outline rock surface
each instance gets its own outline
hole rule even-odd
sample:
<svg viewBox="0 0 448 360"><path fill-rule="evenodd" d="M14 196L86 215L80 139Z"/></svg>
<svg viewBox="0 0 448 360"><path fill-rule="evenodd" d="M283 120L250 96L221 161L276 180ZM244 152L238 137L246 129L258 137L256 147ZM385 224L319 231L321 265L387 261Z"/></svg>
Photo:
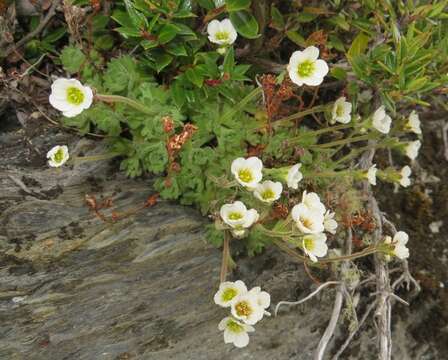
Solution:
<svg viewBox="0 0 448 360"><path fill-rule="evenodd" d="M97 142L79 139L69 134L27 131L14 127L0 135L0 212L0 359L54 360L71 359L87 360L164 359L190 360L263 359L271 360L310 359L330 316L335 290L328 289L301 308L284 309L278 317L267 318L258 324L248 347L240 350L225 344L216 324L229 312L214 305L212 298L218 286L221 253L205 242L203 227L206 220L192 209L162 201L115 222L103 222L86 206L85 197L88 193L100 202L111 199L113 205L102 212L110 219L112 211L124 214L142 206L152 192L150 182L143 179L131 180L119 175L115 162L91 162L61 169L50 169L45 164L45 152L55 144L69 143L72 154L91 155L102 151ZM234 244L234 256L239 266L230 278L241 278L250 286L261 286L271 293L273 303L305 297L315 287L301 266L273 248L255 258L248 258L238 252L238 244ZM415 345L407 330L410 324L399 320L395 326L394 333L396 359L439 359L434 349ZM370 320L366 329L342 359L376 359L374 331ZM346 337L346 324L338 330L331 348L336 349Z"/></svg>

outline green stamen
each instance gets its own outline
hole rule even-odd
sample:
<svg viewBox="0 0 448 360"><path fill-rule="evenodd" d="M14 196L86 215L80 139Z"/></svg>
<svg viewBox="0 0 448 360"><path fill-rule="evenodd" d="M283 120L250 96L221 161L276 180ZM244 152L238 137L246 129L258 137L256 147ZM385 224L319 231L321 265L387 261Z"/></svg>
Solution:
<svg viewBox="0 0 448 360"><path fill-rule="evenodd" d="M232 332L237 333L243 332L244 330L243 326L232 320L229 320L227 324L227 328Z"/></svg>
<svg viewBox="0 0 448 360"><path fill-rule="evenodd" d="M313 73L315 69L315 65L314 62L308 60L301 63L299 64L297 70L298 75L301 77L308 77Z"/></svg>
<svg viewBox="0 0 448 360"><path fill-rule="evenodd" d="M215 35L216 39L221 41L226 40L230 39L229 38L229 33L227 32L217 32Z"/></svg>
<svg viewBox="0 0 448 360"><path fill-rule="evenodd" d="M230 301L231 300L237 295L237 291L233 288L228 288L223 292L222 296L222 300L226 302Z"/></svg>
<svg viewBox="0 0 448 360"><path fill-rule="evenodd" d="M273 191L270 189L268 189L264 191L261 195L261 196L264 200L268 200L273 199L275 195Z"/></svg>
<svg viewBox="0 0 448 360"><path fill-rule="evenodd" d="M63 162L62 161L64 157L64 151L62 149L58 149L56 153L54 155L54 161L57 163Z"/></svg>
<svg viewBox="0 0 448 360"><path fill-rule="evenodd" d="M339 118L340 117L344 115L344 110L342 105L339 105L338 107L337 105L336 114Z"/></svg>
<svg viewBox="0 0 448 360"><path fill-rule="evenodd" d="M67 101L71 104L76 105L80 105L84 100L84 94L79 88L75 87L68 87L66 91L66 95Z"/></svg>
<svg viewBox="0 0 448 360"><path fill-rule="evenodd" d="M238 174L239 178L244 182L248 183L253 181L253 177L252 172L248 169L243 169L238 172Z"/></svg>
<svg viewBox="0 0 448 360"><path fill-rule="evenodd" d="M239 220L243 218L243 215L241 213L235 212L234 213L230 213L228 217L229 217L230 220Z"/></svg>

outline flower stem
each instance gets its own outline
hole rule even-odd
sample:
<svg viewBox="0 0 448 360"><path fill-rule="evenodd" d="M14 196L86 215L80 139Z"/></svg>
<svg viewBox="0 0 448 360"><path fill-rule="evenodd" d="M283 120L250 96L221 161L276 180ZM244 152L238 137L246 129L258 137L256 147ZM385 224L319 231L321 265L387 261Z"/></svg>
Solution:
<svg viewBox="0 0 448 360"><path fill-rule="evenodd" d="M228 271L229 258L230 248L230 235L228 231L225 231L224 234L223 250L221 267L220 276L220 283L225 282L227 273Z"/></svg>
<svg viewBox="0 0 448 360"><path fill-rule="evenodd" d="M331 142L320 144L310 146L313 148L328 148L341 145L345 145L350 143L368 140L373 136L370 134L366 134L368 135L363 135L351 138L347 138Z"/></svg>
<svg viewBox="0 0 448 360"><path fill-rule="evenodd" d="M289 122L289 121L299 119L304 117L308 115L320 112L324 112L326 110L327 106L323 105L321 105L296 113L281 119L274 121L273 124L274 126L281 125L282 125Z"/></svg>
<svg viewBox="0 0 448 360"><path fill-rule="evenodd" d="M96 94L95 96L97 100L99 100L108 103L123 103L135 109L136 110L149 115L153 115L154 113L155 112L143 104L139 102L129 98L123 96L115 95L110 95Z"/></svg>

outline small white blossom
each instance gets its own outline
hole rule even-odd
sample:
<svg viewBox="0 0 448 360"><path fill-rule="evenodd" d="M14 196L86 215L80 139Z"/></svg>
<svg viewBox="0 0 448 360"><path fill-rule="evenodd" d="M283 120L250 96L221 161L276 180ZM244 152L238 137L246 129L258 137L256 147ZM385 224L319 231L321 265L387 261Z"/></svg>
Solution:
<svg viewBox="0 0 448 360"><path fill-rule="evenodd" d="M269 308L271 300L270 295L270 294L264 291L263 290L262 292L260 287L255 287L250 290L250 293L256 297L258 305L265 309Z"/></svg>
<svg viewBox="0 0 448 360"><path fill-rule="evenodd" d="M376 168L376 164L373 164L368 170L366 174L368 181L371 185L376 185L376 174L378 169Z"/></svg>
<svg viewBox="0 0 448 360"><path fill-rule="evenodd" d="M334 221L335 213L330 211L328 209L324 215L324 229L332 234L335 234L338 225L336 221L335 219Z"/></svg>
<svg viewBox="0 0 448 360"><path fill-rule="evenodd" d="M414 160L417 158L421 144L420 140L416 140L408 143L405 148L405 152L408 157L412 160Z"/></svg>
<svg viewBox="0 0 448 360"><path fill-rule="evenodd" d="M409 239L409 237L407 233L403 231L399 231L394 235L393 240L390 236L386 236L385 241L383 241L387 244L391 244L393 247L392 254L400 259L405 259L409 257L409 250L406 246L407 243Z"/></svg>
<svg viewBox="0 0 448 360"><path fill-rule="evenodd" d="M351 121L351 117L352 105L350 102L347 102L345 97L339 97L341 98L337 99L333 106L332 113L332 123L339 122L343 124L347 124Z"/></svg>
<svg viewBox="0 0 448 360"><path fill-rule="evenodd" d="M300 171L302 164L298 163L298 164L292 166L288 171L286 180L287 182L288 187L296 190L298 187L299 182L303 179L303 175Z"/></svg>
<svg viewBox="0 0 448 360"><path fill-rule="evenodd" d="M83 110L87 109L91 106L93 99L93 93L91 88L87 86L83 86L77 79L73 79L58 78L60 79L55 80L51 86L51 93L49 97L49 101L52 106L63 113L64 116L69 117L73 117L79 115Z"/></svg>
<svg viewBox="0 0 448 360"><path fill-rule="evenodd" d="M401 169L400 174L401 177L399 181L400 185L404 186L402 187L407 187L411 184L410 177L412 171L411 171L410 167L406 165Z"/></svg>
<svg viewBox="0 0 448 360"><path fill-rule="evenodd" d="M392 120L389 115L386 114L384 106L380 106L375 112L373 115L372 122L373 126L380 132L384 134L385 134L389 133L392 121Z"/></svg>
<svg viewBox="0 0 448 360"><path fill-rule="evenodd" d="M214 297L214 302L218 305L224 307L230 307L233 301L235 301L238 296L247 293L247 288L243 281L238 280L234 282L223 282L221 283L217 292Z"/></svg>
<svg viewBox="0 0 448 360"><path fill-rule="evenodd" d="M235 230L239 231L243 231L251 226L258 220L259 216L258 212L254 209L247 210L245 204L240 201L235 201L234 203L228 204L223 205L220 210L220 216L224 222Z"/></svg>
<svg viewBox="0 0 448 360"><path fill-rule="evenodd" d="M216 20L212 20L207 27L208 37L211 42L220 45L231 45L236 41L237 37L237 33L232 23L229 19L225 19L221 21Z"/></svg>
<svg viewBox="0 0 448 360"><path fill-rule="evenodd" d="M242 158L238 158L233 161L231 165L231 171L232 173L240 184L251 189L251 190L255 188L257 184L261 181L262 177L262 172L263 166L262 162L259 158L255 157L250 157L246 159Z"/></svg>
<svg viewBox="0 0 448 360"><path fill-rule="evenodd" d="M319 85L323 82L323 78L327 75L329 69L327 64L324 60L318 59L319 55L319 49L313 46L311 46L302 51L295 51L290 58L288 67L287 68L291 81L300 86L304 85L315 86Z"/></svg>
<svg viewBox="0 0 448 360"><path fill-rule="evenodd" d="M69 159L69 155L68 148L66 145L57 145L48 151L46 156L49 160L48 161L49 166L54 167L59 167L63 165Z"/></svg>
<svg viewBox="0 0 448 360"><path fill-rule="evenodd" d="M418 114L417 115L416 111L412 111L405 126L405 129L410 131L416 134L422 134L422 131L420 125L421 124L420 121Z"/></svg>
<svg viewBox="0 0 448 360"><path fill-rule="evenodd" d="M307 191L304 191L302 197L302 203L310 209L321 213L324 214L326 210L325 205L321 202L320 198L317 194L313 192L307 193Z"/></svg>
<svg viewBox="0 0 448 360"><path fill-rule="evenodd" d="M316 234L312 234L304 236L303 241L303 248L304 252L308 255L313 262L317 262L318 261L317 257L322 257L326 255L328 250L328 247L326 243L326 235L322 233L318 233Z"/></svg>
<svg viewBox="0 0 448 360"><path fill-rule="evenodd" d="M255 324L263 318L264 312L264 308L259 304L259 300L258 295L254 293L248 292L237 297L237 299L233 302L231 306L231 310L232 316L239 320L240 320L247 324L251 325Z"/></svg>
<svg viewBox="0 0 448 360"><path fill-rule="evenodd" d="M254 191L254 196L260 200L267 203L271 203L279 199L283 190L283 185L279 182L275 182L268 180L261 183L259 183L256 187Z"/></svg>
<svg viewBox="0 0 448 360"><path fill-rule="evenodd" d="M310 208L303 203L299 203L292 208L291 214L292 218L301 232L309 234L312 233L320 233L324 231L324 214L321 212Z"/></svg>
<svg viewBox="0 0 448 360"><path fill-rule="evenodd" d="M233 343L237 348L242 348L248 345L249 341L249 337L248 333L256 330L250 325L245 324L231 317L226 317L219 323L218 328L220 331L224 331L224 343Z"/></svg>

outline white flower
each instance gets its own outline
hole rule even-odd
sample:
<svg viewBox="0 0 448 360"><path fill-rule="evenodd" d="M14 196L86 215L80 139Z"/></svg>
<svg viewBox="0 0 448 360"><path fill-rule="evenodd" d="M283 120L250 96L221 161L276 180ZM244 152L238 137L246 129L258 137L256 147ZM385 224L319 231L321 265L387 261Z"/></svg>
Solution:
<svg viewBox="0 0 448 360"><path fill-rule="evenodd" d="M308 255L313 262L317 262L317 257L322 257L326 255L328 250L328 247L326 243L326 235L322 233L312 234L304 236L303 241L303 248L304 252Z"/></svg>
<svg viewBox="0 0 448 360"><path fill-rule="evenodd" d="M389 133L391 125L392 120L389 115L386 114L384 106L380 106L375 112L373 115L372 122L373 126L380 132L384 134L385 134Z"/></svg>
<svg viewBox="0 0 448 360"><path fill-rule="evenodd" d="M408 157L412 160L414 160L417 158L421 144L420 140L416 140L408 143L405 148L405 152Z"/></svg>
<svg viewBox="0 0 448 360"><path fill-rule="evenodd" d="M313 46L311 46L302 51L296 51L291 55L287 69L291 80L299 86L305 85L314 86L320 85L323 81L323 79L327 74L329 70L327 63L324 60L318 59L319 55L319 49Z"/></svg>
<svg viewBox="0 0 448 360"><path fill-rule="evenodd" d="M410 131L416 134L422 134L422 131L420 126L420 122L418 114L414 111L413 110L409 116L408 121L405 126L405 129Z"/></svg>
<svg viewBox="0 0 448 360"><path fill-rule="evenodd" d="M223 221L228 225L234 229L239 231L243 231L251 226L258 220L259 216L258 212L254 209L247 210L246 206L240 201L235 201L234 203L228 204L223 205L220 210L220 215Z"/></svg>
<svg viewBox="0 0 448 360"><path fill-rule="evenodd" d="M258 184L254 191L254 196L260 200L267 203L271 203L279 199L283 190L283 185L279 182L275 182L268 180Z"/></svg>
<svg viewBox="0 0 448 360"><path fill-rule="evenodd" d="M328 209L324 215L324 229L332 234L335 234L338 225L336 221L334 220L335 214L335 213L330 211Z"/></svg>
<svg viewBox="0 0 448 360"><path fill-rule="evenodd" d="M368 170L366 174L368 181L371 185L376 185L376 174L378 169L376 168L376 164L373 164Z"/></svg>
<svg viewBox="0 0 448 360"><path fill-rule="evenodd" d="M237 38L237 33L233 25L229 19L225 19L221 21L216 20L212 20L207 27L208 37L211 42L220 45L230 45L234 43Z"/></svg>
<svg viewBox="0 0 448 360"><path fill-rule="evenodd" d="M243 281L238 280L235 282L225 282L221 283L217 292L214 297L214 302L218 305L224 307L230 307L233 301L235 301L238 296L247 293L247 288Z"/></svg>
<svg viewBox="0 0 448 360"><path fill-rule="evenodd" d="M49 166L54 167L59 167L63 165L69 158L69 156L68 147L65 145L61 146L57 145L52 148L52 149L48 151L46 156L49 160L48 161Z"/></svg>
<svg viewBox="0 0 448 360"><path fill-rule="evenodd" d="M84 109L88 109L91 105L93 100L93 93L91 88L87 86L83 86L77 79L73 79L58 78L60 79L55 80L51 86L51 93L49 97L49 101L52 106L63 113L64 116L69 117L73 117L80 114Z"/></svg>
<svg viewBox="0 0 448 360"><path fill-rule="evenodd" d="M404 187L408 187L411 183L409 176L410 177L412 171L411 171L410 167L406 165L401 169L400 173L401 179L400 177L399 183Z"/></svg>
<svg viewBox="0 0 448 360"><path fill-rule="evenodd" d="M219 323L218 328L220 331L224 331L224 343L233 343L237 348L242 348L248 345L249 341L249 337L248 332L254 332L255 330L252 326L243 323L231 317L226 317Z"/></svg>
<svg viewBox="0 0 448 360"><path fill-rule="evenodd" d="M299 163L289 168L286 179L288 187L294 189L298 189L298 185L301 180L303 179L303 175L300 171L302 164Z"/></svg>
<svg viewBox="0 0 448 360"><path fill-rule="evenodd" d="M238 296L231 306L231 312L233 316L237 319L242 321L247 324L253 325L262 319L264 314L264 309L259 303L259 299L257 294L249 292L248 293Z"/></svg>
<svg viewBox="0 0 448 360"><path fill-rule="evenodd" d="M313 192L307 193L307 191L304 191L302 197L302 203L310 209L321 213L324 214L326 210L324 205L317 194Z"/></svg>
<svg viewBox="0 0 448 360"><path fill-rule="evenodd" d="M234 160L231 165L231 171L232 173L240 184L247 187L251 189L255 188L257 184L261 181L262 177L262 172L263 166L262 162L259 158L255 157L249 157L248 159L240 158Z"/></svg>
<svg viewBox="0 0 448 360"><path fill-rule="evenodd" d="M314 210L316 209L311 209L304 204L300 203L293 207L291 214L292 218L295 222L300 231L304 233L319 233L324 231L324 215L319 211Z"/></svg>
<svg viewBox="0 0 448 360"><path fill-rule="evenodd" d="M393 240L390 236L386 236L385 241L386 244L391 244L393 247L392 254L400 259L405 259L409 257L409 250L406 246L407 243L409 239L409 237L407 233L403 231L399 231L394 235Z"/></svg>
<svg viewBox="0 0 448 360"><path fill-rule="evenodd" d="M333 106L332 113L332 123L337 122L341 122L339 123L345 124L349 123L351 121L351 117L352 105L350 102L347 102L345 97L339 97L341 98L337 99Z"/></svg>
<svg viewBox="0 0 448 360"><path fill-rule="evenodd" d="M253 295L257 298L257 301L258 305L265 309L269 308L271 300L270 295L270 294L264 291L263 290L262 292L260 287L254 287L248 292Z"/></svg>

